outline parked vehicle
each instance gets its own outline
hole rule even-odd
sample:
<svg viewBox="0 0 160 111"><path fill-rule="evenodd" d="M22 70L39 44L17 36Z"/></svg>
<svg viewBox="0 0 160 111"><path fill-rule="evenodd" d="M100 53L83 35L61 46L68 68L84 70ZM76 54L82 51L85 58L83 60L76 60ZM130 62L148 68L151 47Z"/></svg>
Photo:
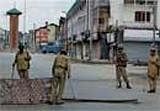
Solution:
<svg viewBox="0 0 160 111"><path fill-rule="evenodd" d="M43 46L43 48L41 50L42 53L52 53L56 54L60 52L63 48L63 45L62 44L58 42L53 42L55 43L48 43L47 45Z"/></svg>

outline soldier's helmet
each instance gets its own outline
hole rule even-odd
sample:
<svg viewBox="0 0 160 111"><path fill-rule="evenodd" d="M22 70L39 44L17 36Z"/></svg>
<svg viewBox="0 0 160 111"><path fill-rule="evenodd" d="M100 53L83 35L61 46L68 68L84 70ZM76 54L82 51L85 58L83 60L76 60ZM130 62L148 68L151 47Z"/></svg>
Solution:
<svg viewBox="0 0 160 111"><path fill-rule="evenodd" d="M123 48L124 48L122 44L119 44L117 48L119 50L123 50Z"/></svg>
<svg viewBox="0 0 160 111"><path fill-rule="evenodd" d="M62 55L67 55L67 53L63 48L60 53Z"/></svg>
<svg viewBox="0 0 160 111"><path fill-rule="evenodd" d="M19 44L18 48L21 50L25 49L24 48L23 44Z"/></svg>
<svg viewBox="0 0 160 111"><path fill-rule="evenodd" d="M156 52L156 48L155 47L151 47L153 48L150 48L151 53L152 52Z"/></svg>

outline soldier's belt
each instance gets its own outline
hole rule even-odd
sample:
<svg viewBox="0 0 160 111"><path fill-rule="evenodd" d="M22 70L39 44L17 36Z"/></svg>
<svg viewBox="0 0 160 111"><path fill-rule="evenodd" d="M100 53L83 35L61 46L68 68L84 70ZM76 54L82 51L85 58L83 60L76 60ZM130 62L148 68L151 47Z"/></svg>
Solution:
<svg viewBox="0 0 160 111"><path fill-rule="evenodd" d="M128 65L124 64L126 65L116 65L119 67L126 67Z"/></svg>
<svg viewBox="0 0 160 111"><path fill-rule="evenodd" d="M66 67L60 66L56 66L56 68L59 68L66 69Z"/></svg>

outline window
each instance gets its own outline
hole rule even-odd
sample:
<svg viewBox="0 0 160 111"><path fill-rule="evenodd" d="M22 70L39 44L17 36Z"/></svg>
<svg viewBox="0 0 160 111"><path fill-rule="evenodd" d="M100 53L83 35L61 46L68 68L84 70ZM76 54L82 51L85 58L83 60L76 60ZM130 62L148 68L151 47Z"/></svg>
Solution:
<svg viewBox="0 0 160 111"><path fill-rule="evenodd" d="M147 0L146 3L147 1L147 5L157 5L158 3L157 4L158 0Z"/></svg>
<svg viewBox="0 0 160 111"><path fill-rule="evenodd" d="M99 24L104 24L105 22L104 18L99 18Z"/></svg>
<svg viewBox="0 0 160 111"><path fill-rule="evenodd" d="M154 5L154 1L147 1L147 4L150 5Z"/></svg>
<svg viewBox="0 0 160 111"><path fill-rule="evenodd" d="M147 22L150 22L151 16L150 12L147 12Z"/></svg>
<svg viewBox="0 0 160 111"><path fill-rule="evenodd" d="M136 0L136 4L140 4L141 5L145 4L145 0Z"/></svg>
<svg viewBox="0 0 160 111"><path fill-rule="evenodd" d="M135 21L138 22L146 22L144 21L150 22L151 18L151 13L149 12L142 11L138 11L136 12L135 13Z"/></svg>

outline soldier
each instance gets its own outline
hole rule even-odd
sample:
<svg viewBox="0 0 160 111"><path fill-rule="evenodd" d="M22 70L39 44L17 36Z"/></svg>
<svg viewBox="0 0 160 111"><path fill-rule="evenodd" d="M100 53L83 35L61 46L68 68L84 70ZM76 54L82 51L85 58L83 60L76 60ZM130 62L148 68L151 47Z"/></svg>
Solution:
<svg viewBox="0 0 160 111"><path fill-rule="evenodd" d="M155 48L151 48L150 53L149 59L148 62L148 79L150 90L149 89L148 93L155 93L156 91L156 85L159 74L159 68L160 64L159 61L159 57L157 53L156 54L156 49Z"/></svg>
<svg viewBox="0 0 160 111"><path fill-rule="evenodd" d="M127 64L128 58L127 60L127 56L125 52L123 52L123 46L121 45L119 45L117 49L116 60L116 74L117 78L116 76L118 83L117 89L118 88L122 88L122 83L121 78L122 76L126 84L126 88L131 89L131 86L130 86L126 71Z"/></svg>
<svg viewBox="0 0 160 111"><path fill-rule="evenodd" d="M63 100L62 102L62 97L65 85L65 81L67 76L69 80L70 76L70 67L69 58L65 55L67 55L66 51L62 50L60 53L60 55L58 55L55 59L52 69L52 73L54 78L53 81L51 89L51 93L49 99L49 104L53 104L55 100L55 104L63 104L64 102Z"/></svg>
<svg viewBox="0 0 160 111"><path fill-rule="evenodd" d="M30 67L30 63L31 57L27 51L24 51L24 47L21 43L19 46L19 50L16 54L15 59L12 66L13 66L14 69L15 65L17 66L17 69L20 79L29 79L28 71Z"/></svg>

